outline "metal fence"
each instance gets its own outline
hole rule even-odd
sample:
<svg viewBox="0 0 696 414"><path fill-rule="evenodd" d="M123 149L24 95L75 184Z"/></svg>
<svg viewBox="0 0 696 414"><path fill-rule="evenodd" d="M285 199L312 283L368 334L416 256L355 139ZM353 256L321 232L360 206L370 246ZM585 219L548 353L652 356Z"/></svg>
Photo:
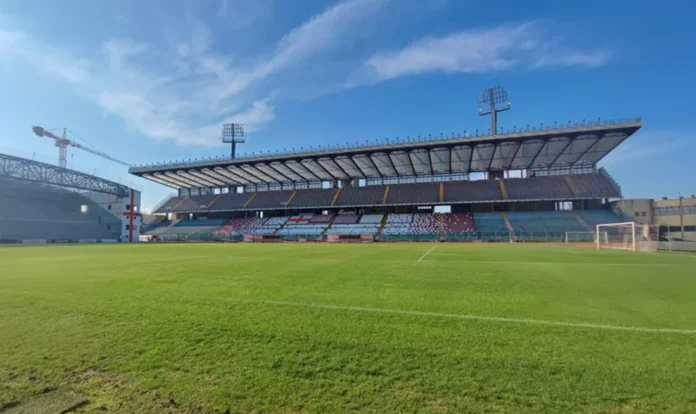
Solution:
<svg viewBox="0 0 696 414"><path fill-rule="evenodd" d="M382 235L376 238L376 241L389 242L436 242L440 241L461 242L547 242L560 243L566 241L565 232L519 232L515 233L505 232L471 232L473 233L450 234L441 235L437 233L425 234L393 235ZM235 242L244 240L242 235L223 235L206 232L202 233L175 233L167 232L157 236L158 240L172 242ZM326 235L309 235L296 234L292 235L280 235L281 241L297 241L320 242L326 241ZM592 242L591 236L588 240L575 240Z"/></svg>
<svg viewBox="0 0 696 414"><path fill-rule="evenodd" d="M670 240L666 241L662 241L658 243L658 251L683 252L696 252L696 242L686 241L673 241Z"/></svg>

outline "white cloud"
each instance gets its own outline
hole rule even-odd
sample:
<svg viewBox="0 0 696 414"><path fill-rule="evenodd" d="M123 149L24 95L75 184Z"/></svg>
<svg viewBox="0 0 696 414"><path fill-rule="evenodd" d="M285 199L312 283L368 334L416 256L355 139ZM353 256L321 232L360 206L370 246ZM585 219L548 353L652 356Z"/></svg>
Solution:
<svg viewBox="0 0 696 414"><path fill-rule="evenodd" d="M261 81L291 70L299 64L341 45L354 34L355 27L376 12L388 0L349 0L338 4L311 18L290 32L281 39L272 55L261 59L252 57L253 65L233 65L229 57L213 50L215 39L206 25L188 14L185 24L177 26L177 31L189 33L188 39L172 42L167 48L126 39L112 39L104 43L101 53L88 59L81 59L56 47L25 36L20 33L0 32L0 51L12 53L41 73L70 83L81 93L93 100L108 114L120 117L130 126L141 133L156 139L172 139L183 145L220 146L220 124L233 120L245 123L246 132L258 131L275 118L272 100L275 92L260 84Z"/></svg>
<svg viewBox="0 0 696 414"><path fill-rule="evenodd" d="M226 37L215 38L210 28L190 14L174 22L166 21L174 30L164 34L165 44L158 44L156 37L145 42L122 38L111 39L103 43L101 50L87 59L53 44L45 43L19 32L0 31L0 60L9 53L40 73L67 82L102 108L106 114L117 116L138 132L156 139L173 140L183 145L219 146L220 124L232 120L244 122L248 132L257 131L275 119L274 104L275 96L307 99L341 89L427 72L450 72L481 73L518 67L535 68L554 66L574 66L595 67L606 63L610 56L609 52L576 50L549 40L556 37L543 35L538 24L530 23L458 32L439 38L424 38L401 49L374 54L363 64L371 49L344 59L339 54L365 39L378 24L380 14L391 0L345 0L310 18L283 36L274 47L256 56L240 56L222 52L215 47L230 42ZM229 13L231 5L221 1L219 14Z"/></svg>
<svg viewBox="0 0 696 414"><path fill-rule="evenodd" d="M347 32L360 31L359 25L367 17L374 14L385 4L387 0L352 0L341 3L314 17L285 36L280 43L276 55L261 69L261 73L271 73L276 70L280 70L312 54L319 53L340 44L342 39L346 39Z"/></svg>
<svg viewBox="0 0 696 414"><path fill-rule="evenodd" d="M373 16L386 5L389 0L348 0L340 3L313 17L284 36L279 43L273 56L249 71L232 76L230 84L223 92L223 97L236 93L251 83L287 69L308 58L339 47L360 35L360 30L356 30L362 22Z"/></svg>
<svg viewBox="0 0 696 414"><path fill-rule="evenodd" d="M517 25L456 32L440 38L427 37L411 44L402 49L373 55L366 64L371 71L372 82L431 72L447 72L481 73L500 71L518 67L533 68L555 66L577 66L594 67L604 65L611 56L607 50L587 51L580 51L557 45L545 39L553 37L544 36L536 23L523 23Z"/></svg>

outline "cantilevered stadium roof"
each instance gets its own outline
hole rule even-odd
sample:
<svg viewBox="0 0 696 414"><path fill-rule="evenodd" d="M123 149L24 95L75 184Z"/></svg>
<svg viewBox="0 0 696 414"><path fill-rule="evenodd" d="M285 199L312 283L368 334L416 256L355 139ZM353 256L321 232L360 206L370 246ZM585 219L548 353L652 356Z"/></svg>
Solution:
<svg viewBox="0 0 696 414"><path fill-rule="evenodd" d="M36 182L61 187L115 195L120 196L127 196L129 189L127 186L91 175L76 171L44 163L4 154L0 154L0 178L9 178L19 180Z"/></svg>
<svg viewBox="0 0 696 414"><path fill-rule="evenodd" d="M262 184L270 185L283 183L406 176L428 176L432 175L594 165L641 127L641 119L633 119L601 122L504 133L493 135L411 140L373 145L336 147L315 150L245 156L235 158L215 158L136 166L129 169L130 173L173 188L214 188Z"/></svg>

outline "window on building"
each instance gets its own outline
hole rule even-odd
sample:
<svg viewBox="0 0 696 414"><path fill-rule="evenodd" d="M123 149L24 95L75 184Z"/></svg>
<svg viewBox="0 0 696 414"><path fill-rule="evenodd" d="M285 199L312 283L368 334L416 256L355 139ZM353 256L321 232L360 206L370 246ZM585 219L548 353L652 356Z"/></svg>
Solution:
<svg viewBox="0 0 696 414"><path fill-rule="evenodd" d="M112 207L110 203L107 207L108 210L111 211Z"/></svg>
<svg viewBox="0 0 696 414"><path fill-rule="evenodd" d="M129 211L130 209L130 205L128 204L127 203L125 207L126 211Z"/></svg>
<svg viewBox="0 0 696 414"><path fill-rule="evenodd" d="M635 212L635 216L638 217L640 217L640 213L639 212Z"/></svg>
<svg viewBox="0 0 696 414"><path fill-rule="evenodd" d="M646 212L641 212L641 216L644 217L646 216Z"/></svg>

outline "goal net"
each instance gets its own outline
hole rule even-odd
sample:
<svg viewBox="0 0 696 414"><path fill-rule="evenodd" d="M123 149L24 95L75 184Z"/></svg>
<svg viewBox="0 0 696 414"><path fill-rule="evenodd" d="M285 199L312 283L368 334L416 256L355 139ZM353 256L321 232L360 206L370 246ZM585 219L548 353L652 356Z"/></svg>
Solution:
<svg viewBox="0 0 696 414"><path fill-rule="evenodd" d="M608 234L604 231L600 233L595 232L591 231L571 231L565 233L565 243L596 243L598 236L602 241L607 242L608 240Z"/></svg>
<svg viewBox="0 0 696 414"><path fill-rule="evenodd" d="M631 251L645 251L652 252L657 251L659 240L659 226L642 224L633 222L605 224L596 225L595 239L598 249L604 248L628 250Z"/></svg>

